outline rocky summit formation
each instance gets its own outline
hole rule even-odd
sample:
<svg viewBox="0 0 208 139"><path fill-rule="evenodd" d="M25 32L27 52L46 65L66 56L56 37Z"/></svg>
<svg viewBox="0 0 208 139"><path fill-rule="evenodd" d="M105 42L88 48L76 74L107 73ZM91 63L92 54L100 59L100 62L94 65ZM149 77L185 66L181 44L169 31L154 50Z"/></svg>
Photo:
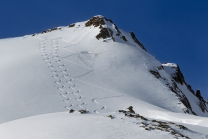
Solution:
<svg viewBox="0 0 208 139"><path fill-rule="evenodd" d="M85 22L85 27L92 27L92 26L100 29L99 34L95 35L96 39L111 39L115 42L116 41L120 42L118 41L122 40L126 42L133 41L133 42L144 50L147 51L145 47L140 43L133 32L129 32L129 35L131 40L128 40L126 36L120 31L116 25L111 19L107 19L106 17L98 15L91 18ZM47 33L50 32L57 30L61 30L63 28L58 27L55 28L46 30L41 32L41 34ZM68 28L72 28L75 27L75 24L73 23L69 25ZM34 36L38 34L36 34L31 35ZM108 24L110 23L111 25ZM104 41L105 43L105 40Z"/></svg>
<svg viewBox="0 0 208 139"><path fill-rule="evenodd" d="M107 19L106 17L100 16L95 16L93 17L86 22L85 25L86 27L95 26L93 27L98 27L100 28L100 32L101 33L97 34L96 38L99 40L100 38L104 39L108 38L112 38L112 39L115 43L115 36L119 37L126 42L128 42L127 38L122 33L118 28L113 22L111 19ZM146 49L137 39L134 33L132 32L130 32L130 34L135 43L141 47L142 49L146 51ZM109 28L109 26L107 27L103 25L106 25L106 21L108 21L112 24L113 28Z"/></svg>
<svg viewBox="0 0 208 139"><path fill-rule="evenodd" d="M150 70L150 73L154 75L157 79L160 79L164 81L166 85L170 88L170 90L176 94L178 98L186 107L184 110L185 113L191 113L195 115L197 115L192 108L190 101L187 97L187 91L188 89L188 93L192 93L197 100L197 102L195 102L201 110L202 112L206 113L208 112L207 103L203 98L201 95L200 90L198 90L197 89L196 94L190 85L186 83L186 82L182 73L178 65L173 63L165 63L158 67L154 67L153 70ZM165 78L165 76L162 72L162 71L166 71L170 76L171 74L171 79L169 79ZM185 88L185 89L183 88L184 86Z"/></svg>

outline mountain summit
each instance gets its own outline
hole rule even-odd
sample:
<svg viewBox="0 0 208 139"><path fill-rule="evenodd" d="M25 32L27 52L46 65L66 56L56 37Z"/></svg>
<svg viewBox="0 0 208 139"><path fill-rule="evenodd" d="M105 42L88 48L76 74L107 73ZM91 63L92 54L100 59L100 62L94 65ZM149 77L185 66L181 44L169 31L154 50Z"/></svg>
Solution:
<svg viewBox="0 0 208 139"><path fill-rule="evenodd" d="M173 138L206 138L208 121L206 117L208 116L207 102L202 97L199 90L195 93L185 79L178 65L173 63L161 63L147 52L146 48L142 45L133 32L126 32L117 27L111 20L103 16L95 16L86 21L74 23L69 25L46 30L40 33L16 38L0 39L0 71L1 83L0 92L0 137L5 139L18 138L45 138L50 139L59 138L63 139L74 138L151 138L162 139ZM173 123L177 122L181 124Z"/></svg>
<svg viewBox="0 0 208 139"><path fill-rule="evenodd" d="M146 48L142 45L133 32L126 32L118 28L112 21L103 16L95 16L86 21L74 23L68 26L58 27L46 30L41 33L16 38L4 39L0 40L1 50L1 68L0 73L2 78L0 91L1 93L0 101L1 105L0 109L1 113L0 123L17 119L36 115L69 110L85 110L91 113L103 113L114 112L120 109L123 109L129 106L134 106L134 109L145 116L153 118L169 113L185 113L193 115L208 116L207 102L201 97L200 93L196 94L186 82L178 65L171 63L162 64L146 51Z"/></svg>

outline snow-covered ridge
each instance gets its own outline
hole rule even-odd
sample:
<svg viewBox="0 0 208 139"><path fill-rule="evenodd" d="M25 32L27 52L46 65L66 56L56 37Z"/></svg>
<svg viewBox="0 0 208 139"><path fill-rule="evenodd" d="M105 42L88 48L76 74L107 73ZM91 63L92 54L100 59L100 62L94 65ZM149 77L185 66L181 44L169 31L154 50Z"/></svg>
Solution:
<svg viewBox="0 0 208 139"><path fill-rule="evenodd" d="M170 89L170 90L176 94L178 98L186 107L184 110L185 113L192 113L195 115L202 115L202 113L208 113L208 104L203 98L200 94L200 91L198 94L197 92L195 93L189 84L187 84L181 71L178 65L174 63L165 63L158 67L156 67L149 71L156 77L156 78L162 80ZM169 78L163 73L164 71L170 76ZM194 101L193 99L194 97ZM197 111L199 112L196 112Z"/></svg>

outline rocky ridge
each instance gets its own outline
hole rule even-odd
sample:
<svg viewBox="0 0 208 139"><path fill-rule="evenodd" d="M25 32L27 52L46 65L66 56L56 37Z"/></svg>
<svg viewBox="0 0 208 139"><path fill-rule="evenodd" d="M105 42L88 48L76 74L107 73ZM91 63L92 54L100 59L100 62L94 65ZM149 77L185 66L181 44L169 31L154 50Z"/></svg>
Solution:
<svg viewBox="0 0 208 139"><path fill-rule="evenodd" d="M155 67L151 70L149 72L154 75L157 79L163 80L168 88L174 93L175 93L178 98L186 108L187 109L183 109L184 113L188 113L192 114L197 115L193 110L188 99L184 93L179 87L179 85L185 85L188 90L196 97L198 98L198 100L197 104L203 113L208 112L207 103L203 98L199 90L196 91L196 95L195 93L191 86L188 84L187 84L181 71L178 65L177 64L169 63L165 63L158 67ZM161 74L162 71L165 71L170 74L172 78L170 79L168 79Z"/></svg>
<svg viewBox="0 0 208 139"><path fill-rule="evenodd" d="M86 22L85 25L87 27L93 26L95 27L99 27L100 31L100 32L96 37L98 40L102 38L102 39L111 38L115 43L115 36L114 34L116 34L116 36L118 36L123 40L126 42L128 42L128 41L124 35L123 36L121 32L118 28L113 22L111 19L107 19L106 17L100 16L95 16L93 17ZM130 34L135 43L139 45L142 49L146 51L146 49L137 39L134 33L132 32L130 32ZM106 22L111 22L109 23L113 24L115 32L117 33L114 33L114 31L111 31L113 30L107 27L104 27L102 26L106 24Z"/></svg>

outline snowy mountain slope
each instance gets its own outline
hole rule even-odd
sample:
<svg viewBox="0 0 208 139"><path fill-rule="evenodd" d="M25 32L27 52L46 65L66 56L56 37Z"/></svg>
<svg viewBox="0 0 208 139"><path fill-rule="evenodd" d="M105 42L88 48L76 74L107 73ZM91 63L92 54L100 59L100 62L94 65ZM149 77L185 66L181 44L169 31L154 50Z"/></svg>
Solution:
<svg viewBox="0 0 208 139"><path fill-rule="evenodd" d="M5 123L0 125L0 133L1 138L8 139L18 138L19 139L38 139L36 138L43 139L45 138L50 139L55 139L59 138L64 139L71 138L75 138L79 139L84 138L90 139L95 138L104 139L111 138L115 139L126 138L132 139L133 138L147 139L148 138L162 139L173 138L179 138L204 139L208 139L207 131L208 127L201 126L189 125L184 127L182 123L177 124L167 121L161 121L149 119L140 118L136 118L130 117L118 112L102 114L79 114L77 111L72 114L67 112L63 112L61 113L54 113L42 115L35 116L21 119L10 122ZM196 120L200 120L200 118L195 116Z"/></svg>
<svg viewBox="0 0 208 139"><path fill-rule="evenodd" d="M185 96L181 97L169 88L171 87L162 79L158 79L149 72L156 67L160 67L161 63L148 53L144 47L135 37L133 33L127 33L119 29L109 20L101 16L99 16L87 21L73 24L67 27L60 27L45 31L40 34L36 34L17 38L0 40L0 54L1 58L0 63L1 67L0 72L1 80L0 95L0 109L1 115L0 122L2 123L17 119L35 115L64 111L72 109L78 110L81 109L86 109L93 113L104 113L113 112L134 105L134 109L145 116L153 118L166 119L170 117L175 117L176 122L193 123L188 118L181 119L171 112L182 113L189 111L201 116L208 116L207 112L202 112L200 108L197 104L199 102L196 97L182 85L176 84ZM167 79L168 83L172 83L172 76L164 70L158 70L161 76ZM184 98L188 98L191 108L182 103Z"/></svg>
<svg viewBox="0 0 208 139"><path fill-rule="evenodd" d="M38 40L37 43L32 39L27 39L21 38L10 39L0 40L0 48L1 49L0 54L0 78L1 76L0 85L1 90L0 97L0 115L1 113L0 123L16 119L35 115L39 114L50 113L56 111L64 111L64 105L61 98L57 97L58 90L50 88L55 85L54 84L49 77L51 76L50 72L45 64L42 60L40 53L37 47L38 45Z"/></svg>

